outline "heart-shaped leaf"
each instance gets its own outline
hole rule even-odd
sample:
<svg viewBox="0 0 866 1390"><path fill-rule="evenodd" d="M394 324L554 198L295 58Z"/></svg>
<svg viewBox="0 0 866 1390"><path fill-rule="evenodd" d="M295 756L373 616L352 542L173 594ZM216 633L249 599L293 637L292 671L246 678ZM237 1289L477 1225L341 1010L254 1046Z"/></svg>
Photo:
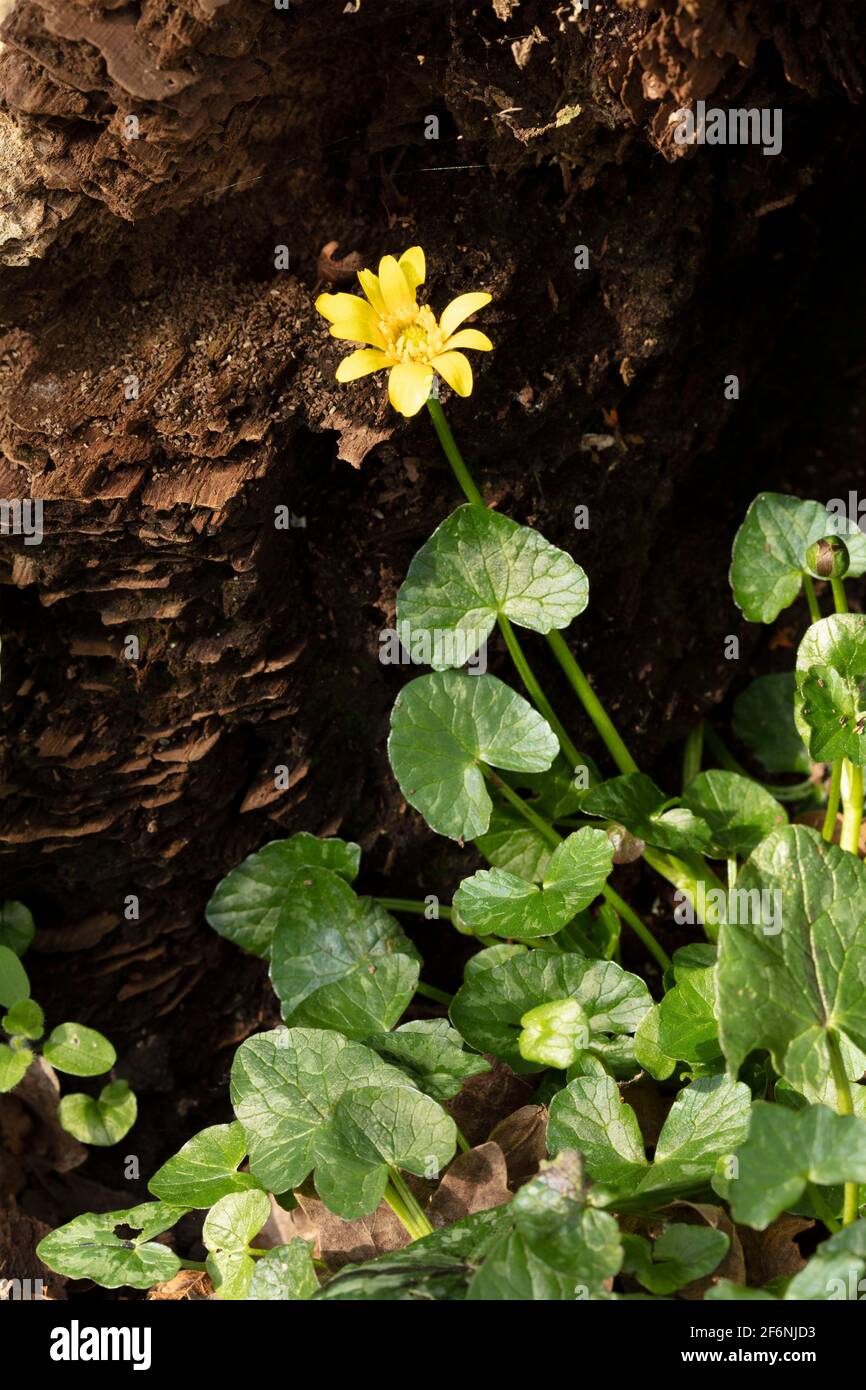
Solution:
<svg viewBox="0 0 866 1390"><path fill-rule="evenodd" d="M262 1229L270 1214L270 1200L266 1192L256 1190L228 1194L217 1201L204 1220L202 1238L208 1253L206 1265L218 1298L228 1301L246 1299L256 1263L246 1249L255 1235Z"/></svg>
<svg viewBox="0 0 866 1390"><path fill-rule="evenodd" d="M590 1033L589 1048L603 1046L611 1035L632 1034L653 1002L643 981L609 961L593 961L572 954L562 955L540 949L513 956L488 969L471 973L452 1001L451 1018L463 1037L480 1052L493 1053L518 1071L538 1070L537 1064L527 1063L522 1056L519 1045L524 1015L539 1005L574 998L582 1008Z"/></svg>
<svg viewBox="0 0 866 1390"><path fill-rule="evenodd" d="M495 806L490 817L488 832L475 838L475 846L491 866L516 875L531 882L541 882L552 853L551 847L543 835L516 812L507 807Z"/></svg>
<svg viewBox="0 0 866 1390"><path fill-rule="evenodd" d="M134 1125L137 1117L137 1101L134 1093L125 1081L120 1080L103 1087L97 1099L82 1093L65 1095L60 1101L58 1117L63 1129L81 1142L100 1147L113 1145L125 1136Z"/></svg>
<svg viewBox="0 0 866 1390"><path fill-rule="evenodd" d="M683 794L683 803L709 826L711 835L710 853L722 858L738 855L747 856L766 834L788 822L785 810L767 790L749 778L729 771L712 770L699 773L690 781Z"/></svg>
<svg viewBox="0 0 866 1390"><path fill-rule="evenodd" d="M543 634L566 627L587 607L589 583L582 569L565 552L554 547L537 532L481 505L462 505L439 526L412 561L397 598L398 630L406 626L409 642L419 633L424 633L430 652L430 663L435 669L463 665L489 636L500 613L518 625Z"/></svg>
<svg viewBox="0 0 866 1390"><path fill-rule="evenodd" d="M237 1050L232 1069L232 1104L248 1138L251 1172L268 1191L281 1192L298 1186L314 1169L317 1192L331 1211L349 1221L374 1211L385 1191L389 1165L432 1178L451 1158L457 1143L454 1123L435 1101L416 1089L399 1070L384 1063L373 1051L332 1032L300 1029L280 1029L250 1038Z"/></svg>
<svg viewBox="0 0 866 1390"><path fill-rule="evenodd" d="M613 850L609 838L603 831L585 828L570 834L550 857L541 886L501 869L482 870L462 882L454 898L454 904L463 922L480 934L493 934L524 940L555 934L602 891L612 868Z"/></svg>
<svg viewBox="0 0 866 1390"><path fill-rule="evenodd" d="M332 1027L359 1041L374 1031L390 1029L403 1014L415 991L419 968L416 950L395 919L371 899L359 897L343 879L326 869L307 869L285 902L271 942L271 981L281 1002L284 1019L300 1026Z"/></svg>
<svg viewBox="0 0 866 1390"><path fill-rule="evenodd" d="M627 828L632 835L656 847L673 851L707 848L710 842L710 831L705 822L685 806L672 806L670 801L648 776L636 772L611 778L584 794L583 809L587 814L618 822Z"/></svg>
<svg viewBox="0 0 866 1390"><path fill-rule="evenodd" d="M241 1123L234 1122L204 1129L187 1141L178 1152L158 1169L148 1184L149 1191L166 1203L191 1208L208 1208L228 1194L255 1188L259 1185L251 1174L237 1171L247 1152L247 1143Z"/></svg>
<svg viewBox="0 0 866 1390"><path fill-rule="evenodd" d="M794 722L795 678L793 671L757 677L735 700L732 720L734 733L768 772L809 774L811 764L809 753Z"/></svg>
<svg viewBox="0 0 866 1390"><path fill-rule="evenodd" d="M491 1071L490 1064L482 1057L466 1051L459 1033L444 1019L411 1021L391 1032L376 1033L365 1039L366 1044L389 1062L397 1066L424 1092L440 1102L450 1099L460 1092L465 1078Z"/></svg>
<svg viewBox="0 0 866 1390"><path fill-rule="evenodd" d="M301 1301L311 1299L318 1290L319 1285L312 1259L312 1246L303 1240L294 1238L287 1244L273 1248L256 1261L247 1296L251 1301Z"/></svg>
<svg viewBox="0 0 866 1390"><path fill-rule="evenodd" d="M736 603L749 621L772 623L781 611L796 600L806 568L806 551L816 541L831 535L842 535L848 547L850 560L848 574L853 578L866 572L866 538L855 523L828 511L822 503L773 493L761 493L753 501L735 538L730 573L730 581Z"/></svg>
<svg viewBox="0 0 866 1390"><path fill-rule="evenodd" d="M659 1135L652 1164L647 1159L635 1111L622 1101L616 1082L607 1075L577 1077L552 1098L548 1131L548 1147L553 1154L567 1148L582 1152L592 1179L624 1197L655 1197L664 1193L666 1201L708 1184L718 1158L736 1148L744 1139L748 1128L751 1094L747 1086L723 1076L700 1077L679 1092Z"/></svg>
<svg viewBox="0 0 866 1390"><path fill-rule="evenodd" d="M729 1067L734 1075L752 1050L768 1049L776 1071L812 1101L835 1098L827 1034L833 1033L860 1049L866 1049L866 867L855 857L824 841L814 830L798 825L777 830L757 847L737 878L737 894L746 894L754 911L728 913L731 919L721 927L717 981L720 1036ZM760 924L762 895L781 906L776 926L765 927Z"/></svg>
<svg viewBox="0 0 866 1390"><path fill-rule="evenodd" d="M206 907L205 914L211 928L251 953L267 958L274 931L298 881L306 877L305 869L326 868L351 883L357 875L360 861L359 845L339 839L320 839L306 832L300 832L286 839L272 842L248 857L220 882Z"/></svg>
<svg viewBox="0 0 866 1390"><path fill-rule="evenodd" d="M783 1105L757 1102L753 1105L748 1138L738 1150L736 1176L728 1183L733 1219L763 1231L781 1213L794 1207L810 1183L827 1186L847 1181L866 1182L866 1121L854 1115L840 1116L821 1104L795 1111Z"/></svg>
<svg viewBox="0 0 866 1390"><path fill-rule="evenodd" d="M394 704L388 748L391 765L406 801L421 813L434 831L454 839L472 839L488 830L492 805L481 767L539 773L550 766L559 750L558 740L549 725L524 699L495 677L465 675L452 670L417 678L404 687Z"/></svg>
<svg viewBox="0 0 866 1390"><path fill-rule="evenodd" d="M116 1052L111 1043L101 1033L77 1023L61 1024L53 1030L46 1040L43 1049L44 1057L56 1070L76 1076L88 1077L98 1075L108 1071L116 1064Z"/></svg>
<svg viewBox="0 0 866 1390"><path fill-rule="evenodd" d="M804 635L797 653L796 674L795 722L814 759L830 762L843 756L860 766L866 764L866 617L858 614L835 614L812 625Z"/></svg>
<svg viewBox="0 0 866 1390"><path fill-rule="evenodd" d="M623 1271L633 1273L645 1289L658 1296L665 1297L693 1281L703 1278L713 1272L727 1253L730 1241L723 1232L705 1227L673 1223L653 1242L639 1235L628 1235L623 1238L624 1252Z"/></svg>
<svg viewBox="0 0 866 1390"><path fill-rule="evenodd" d="M44 1031L44 1012L34 1000L28 998L18 1001L0 1020L0 1025L9 1035L27 1038L34 1041L39 1039Z"/></svg>
<svg viewBox="0 0 866 1390"><path fill-rule="evenodd" d="M8 947L19 957L23 955L29 946L35 934L35 924L30 910L22 903L15 901L4 901L0 906L0 946Z"/></svg>
<svg viewBox="0 0 866 1390"><path fill-rule="evenodd" d="M176 1223L186 1213L183 1209L152 1201L128 1209L99 1214L87 1213L53 1231L38 1244L36 1254L49 1268L72 1279L90 1279L106 1288L126 1286L138 1289L148 1289L153 1285L173 1278L181 1267L179 1258L169 1247L152 1239Z"/></svg>

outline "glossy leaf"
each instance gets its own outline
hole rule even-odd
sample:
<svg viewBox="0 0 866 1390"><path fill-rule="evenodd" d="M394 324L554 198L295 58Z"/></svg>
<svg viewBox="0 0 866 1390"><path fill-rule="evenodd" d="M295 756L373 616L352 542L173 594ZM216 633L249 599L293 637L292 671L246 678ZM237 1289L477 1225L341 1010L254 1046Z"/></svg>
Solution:
<svg viewBox="0 0 866 1390"><path fill-rule="evenodd" d="M793 671L759 676L735 699L733 713L733 731L767 772L809 774L812 760L794 721L795 677Z"/></svg>
<svg viewBox="0 0 866 1390"><path fill-rule="evenodd" d="M733 856L747 856L765 836L787 822L787 814L783 806L764 788L749 778L724 770L710 770L698 774L686 787L683 794L683 803L707 824L710 830L710 853L722 858Z"/></svg>
<svg viewBox="0 0 866 1390"><path fill-rule="evenodd" d="M15 901L5 901L0 904L0 946L9 948L19 957L23 955L31 943L35 934L35 926L32 914L23 903Z"/></svg>
<svg viewBox="0 0 866 1390"><path fill-rule="evenodd" d="M465 1050L459 1033L444 1019L410 1021L393 1031L375 1034L365 1039L366 1043L388 1062L400 1068L418 1088L439 1101L449 1100L459 1093L466 1078L491 1071L490 1064L482 1057Z"/></svg>
<svg viewBox="0 0 866 1390"><path fill-rule="evenodd" d="M65 1023L55 1028L47 1038L43 1048L44 1057L56 1070L73 1075L86 1077L99 1075L111 1069L116 1063L116 1052L110 1041L97 1031L76 1023Z"/></svg>
<svg viewBox="0 0 866 1390"><path fill-rule="evenodd" d="M835 614L812 625L803 637L797 652L796 677L795 722L814 760L832 761L845 756L857 765L866 765L866 617L859 614Z"/></svg>
<svg viewBox="0 0 866 1390"><path fill-rule="evenodd" d="M247 1144L241 1124L234 1122L204 1129L187 1141L178 1152L161 1166L148 1183L148 1190L165 1202L192 1208L208 1208L226 1195L258 1187L257 1183L251 1174L237 1171L247 1152Z"/></svg>
<svg viewBox="0 0 866 1390"><path fill-rule="evenodd" d="M601 830L585 828L571 834L555 849L548 862L541 886L501 869L482 870L462 882L454 898L454 904L464 922L479 934L493 934L521 940L528 940L555 934L602 891L612 868L613 850L608 836Z"/></svg>
<svg viewBox="0 0 866 1390"><path fill-rule="evenodd" d="M673 851L708 847L710 839L709 828L704 821L686 806L670 806L670 801L648 776L638 773L629 773L609 779L586 793L583 799L583 809L586 813L623 824L634 836L656 847Z"/></svg>
<svg viewBox="0 0 866 1390"><path fill-rule="evenodd" d="M156 1283L172 1279L180 1268L180 1260L173 1250L153 1238L172 1227L185 1213L182 1208L171 1207L159 1202L149 1202L132 1208L100 1214L86 1213L50 1233L37 1245L36 1254L49 1268L72 1279L90 1279L106 1288L129 1287L146 1290Z"/></svg>
<svg viewBox="0 0 866 1390"><path fill-rule="evenodd" d="M60 1102L58 1116L62 1128L83 1143L100 1147L110 1146L118 1142L132 1129L137 1117L137 1098L125 1081L120 1080L103 1087L97 1099L82 1093L64 1095Z"/></svg>

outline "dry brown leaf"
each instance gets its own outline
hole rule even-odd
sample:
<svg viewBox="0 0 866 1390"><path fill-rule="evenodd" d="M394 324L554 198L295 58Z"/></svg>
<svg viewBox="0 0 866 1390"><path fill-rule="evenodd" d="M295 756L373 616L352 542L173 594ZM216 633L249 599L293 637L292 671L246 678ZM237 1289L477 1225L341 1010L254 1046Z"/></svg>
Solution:
<svg viewBox="0 0 866 1390"><path fill-rule="evenodd" d="M147 1301L200 1301L214 1298L214 1289L207 1272L183 1269L170 1280L156 1285L147 1294Z"/></svg>
<svg viewBox="0 0 866 1390"><path fill-rule="evenodd" d="M332 1273L346 1264L366 1261L410 1244L410 1237L396 1216L384 1202L370 1215L355 1221L346 1221L334 1215L315 1195L300 1191L296 1194L302 1212L315 1236L317 1253ZM302 1229L295 1224L294 1235L302 1235Z"/></svg>
<svg viewBox="0 0 866 1390"><path fill-rule="evenodd" d="M741 1226L737 1228L746 1261L747 1283L755 1287L762 1287L769 1281L778 1277L789 1277L799 1272L806 1262L795 1240L796 1236L812 1228L815 1222L788 1214L782 1214L764 1232Z"/></svg>
<svg viewBox="0 0 866 1390"><path fill-rule="evenodd" d="M497 1144L504 1154L507 1168L509 1186L514 1190L537 1173L540 1164L547 1156L546 1136L547 1124L547 1111L544 1106L532 1104L521 1107L496 1125L490 1135L490 1139Z"/></svg>
<svg viewBox="0 0 866 1390"><path fill-rule="evenodd" d="M490 1071L467 1079L458 1095L446 1103L445 1107L469 1143L474 1146L486 1141L495 1125L519 1108L529 1103L537 1082L518 1075L508 1066L491 1055L484 1055L491 1066Z"/></svg>
<svg viewBox="0 0 866 1390"><path fill-rule="evenodd" d="M460 1154L453 1160L428 1205L427 1214L432 1225L437 1228L450 1224L476 1212L490 1209L510 1201L512 1196L508 1186L508 1172L504 1154L497 1143L489 1142Z"/></svg>

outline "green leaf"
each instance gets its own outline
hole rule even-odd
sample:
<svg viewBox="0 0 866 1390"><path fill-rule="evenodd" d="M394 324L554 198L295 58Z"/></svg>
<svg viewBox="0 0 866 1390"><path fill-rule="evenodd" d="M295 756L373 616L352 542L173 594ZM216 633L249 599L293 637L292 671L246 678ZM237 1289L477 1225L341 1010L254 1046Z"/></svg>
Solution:
<svg viewBox="0 0 866 1390"><path fill-rule="evenodd" d="M299 1186L314 1169L318 1195L335 1214L349 1220L368 1214L379 1204L387 1184L389 1164L423 1176L434 1176L452 1157L456 1144L455 1124L434 1100L415 1089L401 1072L383 1062L374 1052L335 1033L292 1028L264 1033L247 1040L237 1051L232 1068L232 1104L248 1139L251 1171L265 1189L278 1192Z"/></svg>
<svg viewBox="0 0 866 1390"><path fill-rule="evenodd" d="M730 1185L731 1208L735 1221L763 1230L783 1211L790 1210L799 1201L810 1182L823 1186L849 1181L866 1182L866 1121L853 1115L841 1116L821 1104L797 1111L782 1105L756 1102L753 1106L748 1140L737 1152L737 1175Z"/></svg>
<svg viewBox="0 0 866 1390"><path fill-rule="evenodd" d="M803 637L797 652L796 674L795 723L815 760L832 761L845 756L859 766L866 763L866 617L858 614L835 614L812 625Z"/></svg>
<svg viewBox="0 0 866 1390"><path fill-rule="evenodd" d="M781 611L795 601L800 592L807 548L816 541L830 535L842 535L848 544L850 559L849 576L856 577L866 572L866 540L856 524L828 511L822 503L773 493L761 493L753 501L735 538L730 571L730 581L736 603L749 621L772 623Z"/></svg>
<svg viewBox="0 0 866 1390"><path fill-rule="evenodd" d="M10 1035L23 1037L33 1040L39 1039L44 1031L44 1013L40 1006L30 998L21 1000L16 1004L4 1015L0 1021L4 1030Z"/></svg>
<svg viewBox="0 0 866 1390"><path fill-rule="evenodd" d="M419 968L416 950L395 919L371 899L359 897L339 876L325 869L308 869L286 902L272 937L270 976L286 1021L301 1026L332 1027L359 1041L373 1031L390 1029L409 1005L417 983Z"/></svg>
<svg viewBox="0 0 866 1390"><path fill-rule="evenodd" d="M9 946L0 946L0 1005L8 1009L27 999L30 993L30 986L27 974L16 953Z"/></svg>
<svg viewBox="0 0 866 1390"><path fill-rule="evenodd" d="M740 872L736 893L751 895L721 928L717 978L720 1037L729 1067L735 1074L752 1050L769 1050L775 1070L811 1100L833 1099L835 1092L826 1093L832 1072L826 1036L833 1031L860 1049L866 1049L866 922L863 905L866 895L866 867L855 857L826 842L814 831L798 824L776 831L760 844ZM781 905L781 920L765 930L757 921L762 893Z"/></svg>
<svg viewBox="0 0 866 1390"><path fill-rule="evenodd" d="M613 849L608 836L601 830L584 828L568 836L554 851L548 863L541 886L501 869L482 870L462 882L454 897L454 904L463 922L480 934L494 934L525 940L555 934L601 892L612 869Z"/></svg>
<svg viewBox="0 0 866 1390"><path fill-rule="evenodd" d="M675 1069L677 1060L664 1053L659 1045L660 1013L659 1006L655 1005L643 1017L634 1035L633 1045L635 1058L641 1068L657 1080L664 1080L671 1076Z"/></svg>
<svg viewBox="0 0 866 1390"><path fill-rule="evenodd" d="M137 1117L137 1101L134 1093L125 1081L121 1080L105 1085L97 1099L82 1093L66 1095L60 1100L58 1117L62 1128L83 1143L103 1147L111 1146L124 1137L134 1125Z"/></svg>
<svg viewBox="0 0 866 1390"><path fill-rule="evenodd" d="M665 1297L692 1282L705 1277L714 1271L727 1253L730 1239L722 1232L705 1227L675 1223L667 1226L662 1234L653 1242L639 1235L624 1236L623 1241L625 1252L623 1271L633 1273L645 1289L658 1296Z"/></svg>
<svg viewBox="0 0 866 1390"><path fill-rule="evenodd" d="M286 839L271 842L247 858L220 882L205 909L206 919L214 930L249 952L264 957L269 955L272 936L297 884L307 876L304 871L311 868L327 868L350 883L357 877L360 860L359 845L339 839L320 839L306 832L300 832Z"/></svg>
<svg viewBox="0 0 866 1390"><path fill-rule="evenodd" d="M463 1041L458 1032L450 1027L446 1019L411 1021L393 1031L375 1034L365 1039L366 1044L387 1060L396 1065L424 1092L440 1102L450 1099L460 1092L465 1078L491 1071L490 1065L484 1058L464 1050Z"/></svg>
<svg viewBox="0 0 866 1390"><path fill-rule="evenodd" d="M90 1279L106 1288L128 1287L145 1289L174 1277L181 1267L179 1258L171 1249L152 1239L171 1227L185 1214L184 1209L153 1202L103 1214L86 1213L49 1234L37 1245L36 1254L50 1269L72 1279Z"/></svg>
<svg viewBox="0 0 866 1390"><path fill-rule="evenodd" d="M509 1205L475 1213L414 1242L407 1247L361 1264L347 1265L316 1294L317 1300L336 1301L460 1301L465 1299L470 1278L488 1251L512 1224Z"/></svg>
<svg viewBox="0 0 866 1390"><path fill-rule="evenodd" d="M551 1101L547 1143L551 1152L574 1148L583 1154L592 1179L626 1197L666 1193L665 1200L672 1200L674 1195L707 1185L719 1156L728 1153L740 1143L747 1131L751 1098L748 1087L723 1076L700 1077L680 1091L662 1127L652 1165L648 1162L634 1109L622 1102L617 1084L609 1076L586 1076L573 1079Z"/></svg>
<svg viewBox="0 0 866 1390"><path fill-rule="evenodd" d="M576 998L569 998L539 1005L525 1013L521 1019L522 1030L518 1040L520 1055L526 1061L563 1070L571 1066L590 1044L590 1030L588 1017Z"/></svg>
<svg viewBox="0 0 866 1390"><path fill-rule="evenodd" d="M33 1054L28 1047L11 1047L6 1044L0 1044L0 1093L11 1091L21 1081L28 1070L33 1058Z"/></svg>
<svg viewBox="0 0 866 1390"><path fill-rule="evenodd" d="M247 1251L250 1242L266 1223L270 1214L270 1201L266 1192L255 1190L231 1193L219 1199L209 1212L204 1221L202 1235L203 1243L209 1252L206 1263L217 1297L226 1301L235 1301L247 1298L254 1270L255 1260Z"/></svg>
<svg viewBox="0 0 866 1390"><path fill-rule="evenodd" d="M697 774L683 792L683 803L709 826L711 834L710 852L722 858L738 855L747 857L765 835L787 822L787 812L767 790L749 778L725 770L711 770Z"/></svg>
<svg viewBox="0 0 866 1390"><path fill-rule="evenodd" d="M520 696L492 675L473 676L447 671L417 678L404 687L394 704L388 748L391 765L406 801L422 814L432 830L454 839L473 839L489 828L492 803L481 771L484 766L516 771L541 772L550 766L559 750L558 740L547 722Z"/></svg>
<svg viewBox="0 0 866 1390"><path fill-rule="evenodd" d="M468 959L464 967L464 982L517 956L528 955L529 949L526 945L515 943L500 942L477 952Z"/></svg>
<svg viewBox="0 0 866 1390"><path fill-rule="evenodd" d="M30 910L22 903L15 901L5 901L0 904L0 945L9 948L19 957L23 955L32 941L35 934L35 924Z"/></svg>
<svg viewBox="0 0 866 1390"><path fill-rule="evenodd" d="M148 1184L149 1191L165 1202L192 1208L208 1208L225 1196L258 1187L256 1180L251 1174L236 1171L248 1152L242 1124L234 1122L204 1129L187 1141L178 1152L159 1168Z"/></svg>
<svg viewBox="0 0 866 1390"><path fill-rule="evenodd" d="M785 1289L784 1301L861 1301L866 1288L862 1281L866 1270L866 1222L858 1220L823 1242L804 1268L794 1275Z"/></svg>
<svg viewBox="0 0 866 1390"><path fill-rule="evenodd" d="M510 1208L516 1227L490 1250L469 1288L469 1300L539 1301L572 1299L600 1293L606 1280L613 1278L620 1269L623 1254L618 1224L610 1214L584 1205L582 1186L582 1165L577 1154L567 1153L542 1166L538 1175L519 1190Z"/></svg>
<svg viewBox="0 0 866 1390"><path fill-rule="evenodd" d="M704 1294L704 1301L778 1301L774 1295L761 1289L738 1285L727 1279L721 1279Z"/></svg>
<svg viewBox="0 0 866 1390"><path fill-rule="evenodd" d="M653 1002L643 981L609 961L593 961L572 954L560 955L539 948L531 953L516 955L495 966L470 975L456 995L451 1006L452 1022L476 1051L493 1053L519 1071L537 1069L537 1064L529 1064L521 1057L519 1045L523 1017L536 1006L573 997L579 1003L588 1019L591 1048L607 1040L604 1035L632 1033Z"/></svg>
<svg viewBox="0 0 866 1390"><path fill-rule="evenodd" d="M735 734L768 772L808 774L812 765L809 753L794 722L795 677L793 672L771 674L758 677L735 699L733 713L733 729Z"/></svg>
<svg viewBox="0 0 866 1390"><path fill-rule="evenodd" d="M302 1301L310 1299L320 1290L312 1259L312 1248L305 1240L293 1239L288 1244L275 1247L256 1260L247 1298L254 1301Z"/></svg>
<svg viewBox="0 0 866 1390"><path fill-rule="evenodd" d="M110 1070L116 1063L116 1052L111 1043L100 1033L77 1023L65 1023L55 1028L48 1037L44 1045L43 1052L46 1060L59 1071L77 1076L87 1077L98 1075Z"/></svg>
<svg viewBox="0 0 866 1390"><path fill-rule="evenodd" d="M612 778L593 788L583 796L583 809L586 813L621 823L635 836L656 847L674 851L708 847L710 839L709 826L686 807L674 805L647 775L631 773Z"/></svg>
<svg viewBox="0 0 866 1390"><path fill-rule="evenodd" d="M475 838L475 846L492 867L506 871L533 882L541 882L552 853L551 846L541 834L521 816L507 807L494 806L490 819L488 832Z"/></svg>
<svg viewBox="0 0 866 1390"><path fill-rule="evenodd" d="M413 559L397 597L398 630L407 625L412 638L423 633L430 647L430 664L436 669L461 665L477 651L493 629L500 613L517 625L543 634L566 627L588 606L587 576L568 554L550 544L539 533L479 504L458 507L437 529Z"/></svg>
<svg viewBox="0 0 866 1390"><path fill-rule="evenodd" d="M674 976L676 983L659 1004L657 1044L663 1055L693 1064L713 1063L722 1056L716 1016L715 948L697 945L678 949L674 954Z"/></svg>

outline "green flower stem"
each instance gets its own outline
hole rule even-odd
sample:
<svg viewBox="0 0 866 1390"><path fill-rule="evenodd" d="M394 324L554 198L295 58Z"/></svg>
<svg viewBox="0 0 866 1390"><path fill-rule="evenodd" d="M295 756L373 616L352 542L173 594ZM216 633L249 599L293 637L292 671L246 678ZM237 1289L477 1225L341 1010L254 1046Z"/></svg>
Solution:
<svg viewBox="0 0 866 1390"><path fill-rule="evenodd" d="M840 1115L854 1115L853 1098L849 1080L846 1074L838 1037L831 1029L827 1034L827 1041L837 1100L837 1110ZM853 1182L844 1184L844 1198L842 1224L848 1226L859 1217L859 1183Z"/></svg>
<svg viewBox="0 0 866 1390"><path fill-rule="evenodd" d="M455 1125L458 1148L464 1153L470 1152L471 1146L458 1126Z"/></svg>
<svg viewBox="0 0 866 1390"><path fill-rule="evenodd" d="M841 848L857 856L859 852L859 838L863 812L864 792L862 767L851 763L848 759L843 759L841 783L841 791L843 807L843 820L840 841Z"/></svg>
<svg viewBox="0 0 866 1390"><path fill-rule="evenodd" d="M809 609L811 619L813 623L821 620L821 614L812 578L809 574L803 573L803 585Z"/></svg>
<svg viewBox="0 0 866 1390"><path fill-rule="evenodd" d="M379 897L375 896L373 900L388 911L403 912L426 916L428 909L428 904L421 900ZM452 921L452 908L445 906L439 905L437 911L439 917L447 921Z"/></svg>
<svg viewBox="0 0 866 1390"><path fill-rule="evenodd" d="M547 634L547 640L566 677L580 700L593 724L606 746L620 772L624 774L638 772L638 767L603 706L596 695L590 683L559 632L554 630Z"/></svg>
<svg viewBox="0 0 866 1390"><path fill-rule="evenodd" d="M831 779L825 818L822 830L822 836L825 841L832 842L836 827L840 798L843 759L838 759L832 763Z"/></svg>
<svg viewBox="0 0 866 1390"><path fill-rule="evenodd" d="M206 1272L207 1267L205 1262L192 1260L182 1259L180 1268L193 1271Z"/></svg>
<svg viewBox="0 0 866 1390"><path fill-rule="evenodd" d="M542 689L531 667L509 620L503 613L498 616L498 623L510 655L524 686L537 708L554 730L559 740L560 745L572 768L576 768L584 763L581 755L559 720Z"/></svg>
<svg viewBox="0 0 866 1390"><path fill-rule="evenodd" d="M416 993L435 1002L442 1004L446 1007L450 1007L452 1002L453 996L441 990L436 987L420 981L416 986Z"/></svg>
<svg viewBox="0 0 866 1390"><path fill-rule="evenodd" d="M724 892L724 885L698 855L678 857L660 852L650 847L646 847L643 856L646 862L664 878L688 897L697 911L699 907L698 886L702 881L706 886ZM707 911L702 914L705 933L710 941L715 941L722 919L713 904L707 904Z"/></svg>
<svg viewBox="0 0 866 1390"><path fill-rule="evenodd" d="M463 459L438 399L430 397L426 404L435 430L444 453L468 501L473 504L486 505L483 497L476 485Z"/></svg>
<svg viewBox="0 0 866 1390"><path fill-rule="evenodd" d="M505 798L546 840L554 849L563 842L562 838L550 824L546 821L488 766L482 764L482 769L490 781ZM670 959L637 915L610 886L606 884L602 895L630 926L659 965L666 970L671 963Z"/></svg>
<svg viewBox="0 0 866 1390"><path fill-rule="evenodd" d="M401 1222L414 1241L433 1233L433 1228L405 1181L397 1167L388 1166L389 1181L383 1198Z"/></svg>
<svg viewBox="0 0 866 1390"><path fill-rule="evenodd" d="M830 582L833 596L836 613L843 614L847 614L849 610L843 582L841 578L832 578Z"/></svg>
<svg viewBox="0 0 866 1390"><path fill-rule="evenodd" d="M702 719L689 733L686 739L684 748L682 774L682 787L684 792L688 785L701 771L703 748L704 722Z"/></svg>
<svg viewBox="0 0 866 1390"><path fill-rule="evenodd" d="M729 893L733 892L736 884L738 869L738 863L736 855L727 857L727 880Z"/></svg>

